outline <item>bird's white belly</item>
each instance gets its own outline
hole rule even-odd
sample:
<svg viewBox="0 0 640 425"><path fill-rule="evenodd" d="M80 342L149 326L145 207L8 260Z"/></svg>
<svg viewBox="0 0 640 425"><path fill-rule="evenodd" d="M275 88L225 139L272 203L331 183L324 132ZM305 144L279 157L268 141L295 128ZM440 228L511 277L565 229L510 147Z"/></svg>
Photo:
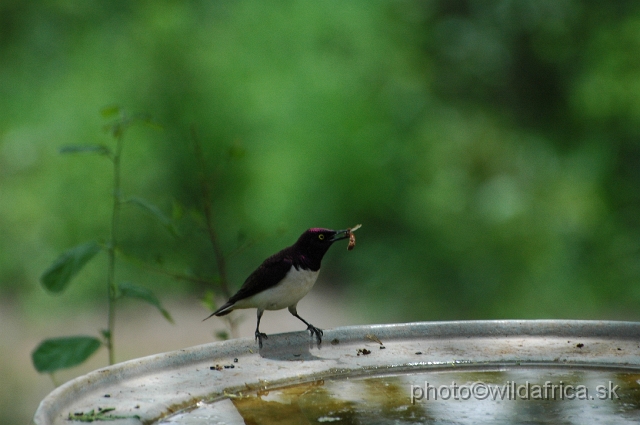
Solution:
<svg viewBox="0 0 640 425"><path fill-rule="evenodd" d="M278 284L270 288L236 303L238 308L250 308L252 307L267 310L279 310L294 305L308 293L315 283L320 271L296 270L293 266L283 280Z"/></svg>

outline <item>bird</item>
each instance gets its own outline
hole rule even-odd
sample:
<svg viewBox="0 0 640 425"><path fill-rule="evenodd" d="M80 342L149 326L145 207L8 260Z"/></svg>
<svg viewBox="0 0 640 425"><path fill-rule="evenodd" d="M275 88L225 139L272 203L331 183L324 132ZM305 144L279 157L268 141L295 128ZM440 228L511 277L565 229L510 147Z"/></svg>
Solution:
<svg viewBox="0 0 640 425"><path fill-rule="evenodd" d="M300 320L306 325L312 339L315 334L319 346L322 341L323 331L309 323L297 314L297 303L311 290L317 279L321 266L322 259L334 242L350 237L352 229L334 230L323 228L310 228L303 233L294 244L272 255L262 262L254 272L250 274L241 287L227 302L207 317L203 321L213 316L223 316L237 309L257 308L257 323L255 333L255 338L259 344L259 348L263 348L263 339L268 339L267 335L259 330L261 318L265 310L278 310L287 308L291 314Z"/></svg>

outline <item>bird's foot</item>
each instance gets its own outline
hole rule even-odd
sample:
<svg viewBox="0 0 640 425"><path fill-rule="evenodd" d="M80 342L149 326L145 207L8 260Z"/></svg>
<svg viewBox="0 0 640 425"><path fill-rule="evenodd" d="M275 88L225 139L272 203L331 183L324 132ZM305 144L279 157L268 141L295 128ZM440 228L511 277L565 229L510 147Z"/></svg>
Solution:
<svg viewBox="0 0 640 425"><path fill-rule="evenodd" d="M268 336L264 333L262 333L258 331L256 331L255 334L255 339L258 340L259 344L259 348L262 349L263 345L262 341L264 337L264 339L268 339Z"/></svg>
<svg viewBox="0 0 640 425"><path fill-rule="evenodd" d="M321 344L322 340L323 333L322 329L320 329L310 324L309 323L307 330L311 331L310 332L311 337L316 336L319 345Z"/></svg>

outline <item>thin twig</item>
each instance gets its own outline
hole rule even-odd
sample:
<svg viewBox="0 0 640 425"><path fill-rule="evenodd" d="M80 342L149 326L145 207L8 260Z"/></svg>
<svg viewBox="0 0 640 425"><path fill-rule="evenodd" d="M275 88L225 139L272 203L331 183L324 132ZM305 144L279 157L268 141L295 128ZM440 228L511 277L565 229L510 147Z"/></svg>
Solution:
<svg viewBox="0 0 640 425"><path fill-rule="evenodd" d="M264 237L260 238L251 239L237 247L231 251L227 254L227 258L232 258L240 254L246 250L250 248L259 242L261 242Z"/></svg>
<svg viewBox="0 0 640 425"><path fill-rule="evenodd" d="M115 362L115 355L113 338L115 323L115 311L117 294L115 280L115 255L117 244L117 234L121 202L121 185L120 162L123 144L123 135L125 123L123 118L121 123L116 124L118 127L115 132L116 142L116 148L112 158L113 164L113 201L111 223L111 230L108 245L108 268L107 273L108 307L108 322L107 331L105 337L108 351L109 363L112 366Z"/></svg>
<svg viewBox="0 0 640 425"><path fill-rule="evenodd" d="M213 224L212 201L210 188L207 179L206 165L203 152L194 125L191 125L191 132L194 145L195 153L198 162L205 220L208 234L215 256L219 275L219 285L225 298L228 299L232 296L228 285L225 256L220 245L217 233ZM227 316L225 318L228 324L231 336L235 339L238 335L238 329L237 325L240 319Z"/></svg>
<svg viewBox="0 0 640 425"><path fill-rule="evenodd" d="M228 286L225 257L219 242L217 233L213 224L210 189L206 177L206 166L201 146L194 126L192 124L191 131L197 160L198 160L201 188L203 199L203 205L205 216L205 220L208 234L215 256L220 278L219 284L224 296L228 298L232 295Z"/></svg>
<svg viewBox="0 0 640 425"><path fill-rule="evenodd" d="M179 280L200 284L209 285L216 282L214 278L209 279L191 275L171 271L148 263L135 257L128 255L121 250L116 250L116 254L120 255L125 260L141 268Z"/></svg>

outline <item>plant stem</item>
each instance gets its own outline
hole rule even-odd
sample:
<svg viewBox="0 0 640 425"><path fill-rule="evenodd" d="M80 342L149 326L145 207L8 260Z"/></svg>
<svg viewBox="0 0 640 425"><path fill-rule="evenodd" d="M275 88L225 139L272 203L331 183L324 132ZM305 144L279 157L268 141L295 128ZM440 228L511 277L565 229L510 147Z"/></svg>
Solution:
<svg viewBox="0 0 640 425"><path fill-rule="evenodd" d="M109 359L109 364L113 365L115 361L114 343L113 342L115 319L115 312L117 292L115 281L115 264L117 240L117 234L119 219L121 202L120 175L120 162L123 140L123 128L119 127L116 133L116 148L113 157L113 200L111 226L111 231L108 246L108 269L107 273L108 307L108 323L107 332L105 336Z"/></svg>
<svg viewBox="0 0 640 425"><path fill-rule="evenodd" d="M229 290L226 267L226 259L218 239L218 236L213 223L213 218L211 193L206 176L206 165L200 143L194 125L191 125L191 132L195 150L195 154L199 164L202 196L203 196L203 205L206 225L209 238L215 255L219 276L219 285L224 296L228 299L232 296ZM238 336L237 321L228 316L226 318L231 334L234 338Z"/></svg>
<svg viewBox="0 0 640 425"><path fill-rule="evenodd" d="M207 230L217 263L220 281L220 286L225 297L229 298L231 295L227 282L226 261L224 254L218 240L217 233L213 224L210 189L206 179L206 166L203 153L194 127L192 125L191 130L197 159L199 163L200 173L201 187L203 198L203 205Z"/></svg>

